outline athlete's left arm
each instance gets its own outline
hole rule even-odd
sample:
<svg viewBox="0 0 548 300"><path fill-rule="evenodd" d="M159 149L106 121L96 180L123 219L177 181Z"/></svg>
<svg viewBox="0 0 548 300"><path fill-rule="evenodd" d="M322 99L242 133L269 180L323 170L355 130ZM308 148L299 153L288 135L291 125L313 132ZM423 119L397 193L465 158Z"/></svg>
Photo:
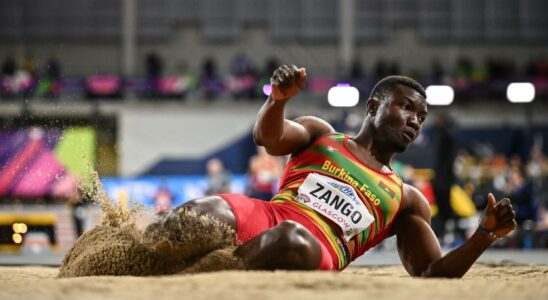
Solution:
<svg viewBox="0 0 548 300"><path fill-rule="evenodd" d="M479 257L496 239L483 231L478 230L466 241L462 245L443 256L441 254L440 245L430 226L431 216L429 204L421 193L413 187L406 185L404 189L405 197L405 206L399 214L394 224L393 231L397 236L397 245L399 254L404 267L411 276L432 277L447 277L458 278L462 277ZM489 193L488 200L488 205L480 222L481 226L501 237L506 235L516 227L515 213L508 199L503 199L497 203L493 195Z"/></svg>

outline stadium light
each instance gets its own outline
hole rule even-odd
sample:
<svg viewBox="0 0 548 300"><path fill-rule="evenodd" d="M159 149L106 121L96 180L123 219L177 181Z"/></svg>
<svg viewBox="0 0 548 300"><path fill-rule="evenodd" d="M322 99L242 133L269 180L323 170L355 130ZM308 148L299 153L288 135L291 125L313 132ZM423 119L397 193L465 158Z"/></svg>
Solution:
<svg viewBox="0 0 548 300"><path fill-rule="evenodd" d="M331 106L336 107L353 107L357 105L359 101L359 92L356 88L349 85L345 83L339 83L334 87L330 88L328 92L328 102Z"/></svg>
<svg viewBox="0 0 548 300"><path fill-rule="evenodd" d="M19 233L21 234L25 234L28 230L28 228L26 224L24 223L20 223L19 228L20 226L19 230L20 229Z"/></svg>
<svg viewBox="0 0 548 300"><path fill-rule="evenodd" d="M272 86L269 84L264 84L262 89L263 93L267 96L271 96L270 95L272 91Z"/></svg>
<svg viewBox="0 0 548 300"><path fill-rule="evenodd" d="M15 223L12 225L12 229L14 233L23 234L25 234L27 232L28 228L26 224L24 223Z"/></svg>
<svg viewBox="0 0 548 300"><path fill-rule="evenodd" d="M14 243L19 244L21 243L23 239L22 235L18 233L14 233L12 236L12 239Z"/></svg>
<svg viewBox="0 0 548 300"><path fill-rule="evenodd" d="M454 91L452 87L447 85L431 85L426 88L427 102L429 105L440 106L445 106L449 105L453 102L454 98Z"/></svg>
<svg viewBox="0 0 548 300"><path fill-rule="evenodd" d="M510 83L507 88L507 92L506 92L508 100L513 103L529 103L533 101L535 97L535 87L532 83L526 82L517 82L515 83Z"/></svg>

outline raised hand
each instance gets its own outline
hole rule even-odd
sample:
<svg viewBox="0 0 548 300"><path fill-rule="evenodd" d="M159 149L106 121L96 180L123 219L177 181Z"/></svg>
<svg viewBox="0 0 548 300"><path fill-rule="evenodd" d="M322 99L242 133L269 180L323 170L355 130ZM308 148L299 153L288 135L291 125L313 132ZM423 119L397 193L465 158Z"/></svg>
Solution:
<svg viewBox="0 0 548 300"><path fill-rule="evenodd" d="M503 237L516 228L517 224L515 220L515 212L508 198L503 199L497 203L495 198L492 193L489 193L488 198L488 202L487 207L481 220L480 221L480 226L493 233L498 237Z"/></svg>
<svg viewBox="0 0 548 300"><path fill-rule="evenodd" d="M292 97L299 93L303 86L306 78L306 73L305 68L300 68L300 69L293 65L289 66L284 65L275 70L270 80L272 91L271 96L273 100L278 101L286 101Z"/></svg>

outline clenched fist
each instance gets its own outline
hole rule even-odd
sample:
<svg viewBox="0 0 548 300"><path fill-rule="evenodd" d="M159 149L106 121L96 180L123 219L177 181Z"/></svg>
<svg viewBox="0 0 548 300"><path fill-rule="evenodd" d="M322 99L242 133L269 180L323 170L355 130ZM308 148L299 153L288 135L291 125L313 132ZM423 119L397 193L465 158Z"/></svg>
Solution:
<svg viewBox="0 0 548 300"><path fill-rule="evenodd" d="M271 96L273 100L278 101L285 101L298 94L304 85L306 77L305 67L300 69L293 65L289 66L284 65L275 70L270 80L272 91Z"/></svg>

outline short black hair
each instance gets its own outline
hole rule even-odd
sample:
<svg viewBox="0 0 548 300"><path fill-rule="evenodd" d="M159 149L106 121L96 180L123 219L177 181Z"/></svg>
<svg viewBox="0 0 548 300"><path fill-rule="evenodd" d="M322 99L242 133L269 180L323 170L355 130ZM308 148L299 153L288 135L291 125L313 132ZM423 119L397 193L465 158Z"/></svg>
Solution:
<svg viewBox="0 0 548 300"><path fill-rule="evenodd" d="M422 85L416 81L408 77L404 76L399 76L393 75L395 76L389 76L384 78L377 83L374 87L370 95L370 98L373 98L381 96L385 93L392 90L396 85L400 84L408 87L416 91L422 96L426 99L426 93Z"/></svg>

